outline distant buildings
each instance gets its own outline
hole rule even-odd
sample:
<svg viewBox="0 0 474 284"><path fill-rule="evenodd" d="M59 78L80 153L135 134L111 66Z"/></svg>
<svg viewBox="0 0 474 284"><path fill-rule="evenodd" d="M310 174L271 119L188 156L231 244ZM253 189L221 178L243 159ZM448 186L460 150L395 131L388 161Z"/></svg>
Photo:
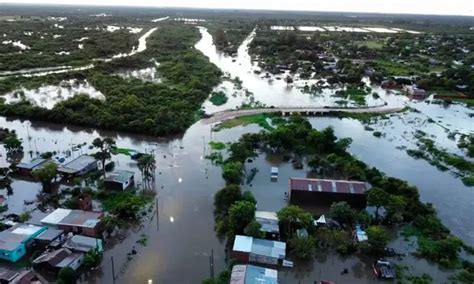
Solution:
<svg viewBox="0 0 474 284"><path fill-rule="evenodd" d="M76 176L81 176L89 172L98 168L97 162L94 157L87 155L82 155L66 164L61 166L58 168L58 172L63 174L63 175L75 177Z"/></svg>
<svg viewBox="0 0 474 284"><path fill-rule="evenodd" d="M387 89L402 89L402 85L393 80L383 80L381 84L382 88Z"/></svg>
<svg viewBox="0 0 474 284"><path fill-rule="evenodd" d="M105 188L111 190L123 191L134 187L134 173L130 171L119 170L112 173L111 173L107 176L104 182Z"/></svg>
<svg viewBox="0 0 474 284"><path fill-rule="evenodd" d="M58 208L47 216L41 220L41 223L49 227L64 230L67 234L67 232L71 232L75 234L80 234L92 237L97 237L100 233L100 221L103 216L103 212L94 212L78 210L72 210L68 209Z"/></svg>
<svg viewBox="0 0 474 284"><path fill-rule="evenodd" d="M286 243L277 241L273 241L253 238L248 236L236 235L232 252L232 256L239 261L245 263L249 262L266 264L273 265L277 265L281 263L285 258L286 254Z"/></svg>
<svg viewBox="0 0 474 284"><path fill-rule="evenodd" d="M15 262L17 261L26 254L27 247L29 247L33 242L34 238L46 230L47 228L39 226L28 224L18 224L8 229L0 232L0 258L11 262Z"/></svg>
<svg viewBox="0 0 474 284"><path fill-rule="evenodd" d="M423 89L416 87L416 85L409 85L411 86L406 86L404 87L404 91L406 91L410 97L411 99L422 100L426 98L427 96L427 92Z"/></svg>
<svg viewBox="0 0 474 284"><path fill-rule="evenodd" d="M290 178L289 185L289 197L290 203L297 204L301 204L317 206L330 206L332 203L337 202L345 201L354 208L366 208L366 197L365 193L369 186L365 182L340 180L317 179L301 178Z"/></svg>
<svg viewBox="0 0 474 284"><path fill-rule="evenodd" d="M235 265L232 269L231 275L230 284L278 284L278 271L273 269L266 268L252 265Z"/></svg>

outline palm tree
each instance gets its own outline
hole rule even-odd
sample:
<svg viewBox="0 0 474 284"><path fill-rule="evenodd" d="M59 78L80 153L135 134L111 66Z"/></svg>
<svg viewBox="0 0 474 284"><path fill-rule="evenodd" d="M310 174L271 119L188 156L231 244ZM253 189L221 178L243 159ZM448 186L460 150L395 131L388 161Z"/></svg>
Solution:
<svg viewBox="0 0 474 284"><path fill-rule="evenodd" d="M151 154L143 154L138 160L138 168L140 169L143 178L146 183L151 180L152 181L156 180L155 179L155 175L156 163L155 157Z"/></svg>

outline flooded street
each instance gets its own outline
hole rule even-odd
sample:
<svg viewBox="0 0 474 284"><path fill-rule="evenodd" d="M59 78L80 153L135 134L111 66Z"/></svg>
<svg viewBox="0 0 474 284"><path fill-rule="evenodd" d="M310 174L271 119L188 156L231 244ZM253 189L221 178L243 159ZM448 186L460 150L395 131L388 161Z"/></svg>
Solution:
<svg viewBox="0 0 474 284"><path fill-rule="evenodd" d="M0 126L15 130L23 141L24 153L23 161L27 161L45 151L56 151L55 157L64 158L68 161L82 154L94 152L88 147L94 138L107 136L115 139L118 147L154 154L157 162L155 190L157 194L158 213L150 216L141 226L129 230L123 241L108 244L100 270L83 277L82 281L86 283L113 283L111 259L113 256L117 283L147 283L149 279L156 283L199 283L210 274L209 259L213 250L216 275L226 267L224 243L217 238L214 231L213 196L224 184L219 167L214 166L204 157L210 153L209 141L229 142L237 140L242 134L262 130L256 125L241 126L216 132L211 132L212 125L196 122L182 136L165 139L75 127L0 118ZM371 166L375 166L385 173L405 180L418 187L422 201L433 203L441 220L454 234L474 246L474 221L470 213L474 207L474 189L463 185L460 179L447 172L441 172L424 160L416 160L407 155L403 147L414 147L413 133L419 129L436 136L436 142L453 152L458 151L455 141L447 138L447 132L474 133L474 125L470 116L472 110L456 105L445 108L440 105L408 102L406 97L388 93L383 90L374 88L379 93L382 100L392 107L406 104L420 111L390 115L389 119L379 120L371 124L374 129L383 133L381 138L374 137L372 132L366 130L361 122L353 119L321 118L308 118L314 128L319 130L332 125L338 138L349 137L354 139L349 151ZM225 72L242 80L242 87L252 93L256 100L269 106L320 106L333 105L332 89L319 96L307 94L295 87L290 87L282 80L269 81L253 73L255 68L248 53L248 46L255 34L251 34L243 43L235 60L216 51L210 34L203 28L199 28L203 39L195 46ZM329 279L344 283L377 283L369 267L370 260L361 261L358 257L342 258L334 254L319 254L312 264L298 264L292 269L282 269L279 275L281 283L312 283L316 280ZM283 195L288 189L288 178L307 176L307 168L296 170L289 164L261 155L251 163L246 164L247 169L255 167L259 170L252 182L243 186L256 196L258 210L277 211L288 204ZM30 208L23 204L23 200L34 200L42 187L38 183L19 179L12 182L13 192L9 195L5 190L0 193L8 197L9 213L20 213ZM429 273L434 279L444 281L450 274L423 260L408 256L401 261L394 259L395 263L412 266L414 274ZM141 177L135 161L124 155L120 154L112 157L116 168L135 171L136 180L140 185ZM209 113L238 106L249 97L241 91L223 106L215 107L206 102L204 106ZM270 167L279 166L279 180L275 183L270 183ZM8 166L5 149L0 145L0 166ZM219 88L231 91L235 86L230 81L225 81ZM138 253L129 259L127 254L134 246ZM147 238L146 246L136 243L143 235ZM37 222L43 214L34 212L32 222ZM339 274L343 268L348 268L350 274L344 275ZM432 118L435 122L427 123L428 118ZM373 104L382 103L374 100Z"/></svg>

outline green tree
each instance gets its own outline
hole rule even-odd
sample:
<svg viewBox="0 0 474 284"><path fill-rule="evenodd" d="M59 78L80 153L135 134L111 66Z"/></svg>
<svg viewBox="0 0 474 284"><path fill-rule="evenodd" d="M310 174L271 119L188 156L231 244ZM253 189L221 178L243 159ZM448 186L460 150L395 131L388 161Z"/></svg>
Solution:
<svg viewBox="0 0 474 284"><path fill-rule="evenodd" d="M256 238L263 238L265 237L265 233L261 231L261 224L254 220L255 221L251 221L245 228L244 231L245 235L250 236Z"/></svg>
<svg viewBox="0 0 474 284"><path fill-rule="evenodd" d="M342 202L333 203L330 207L330 216L340 223L351 225L354 223L356 217L356 213L354 211L347 202L344 201Z"/></svg>
<svg viewBox="0 0 474 284"><path fill-rule="evenodd" d="M297 229L301 228L310 229L313 223L313 218L311 214L305 211L299 207L294 205L291 205L284 208L277 212L277 215L279 220L279 224L286 234L287 237L291 236Z"/></svg>
<svg viewBox="0 0 474 284"><path fill-rule="evenodd" d="M387 205L390 199L390 194L388 194L385 190L375 187L370 189L366 192L367 200L367 204L370 206L374 206L375 208L375 216L376 220L379 220L379 211L380 207L385 206Z"/></svg>
<svg viewBox="0 0 474 284"><path fill-rule="evenodd" d="M60 284L71 284L76 283L77 277L76 273L72 268L68 267L64 267L63 269L62 267L58 274L58 279L57 283Z"/></svg>
<svg viewBox="0 0 474 284"><path fill-rule="evenodd" d="M307 260L312 258L314 254L316 242L315 238L311 236L300 237L296 235L295 235L290 239L289 240L289 245L291 253L292 253L298 258L303 260Z"/></svg>
<svg viewBox="0 0 474 284"><path fill-rule="evenodd" d="M95 159L101 162L102 167L103 177L105 180L106 176L106 168L105 170L106 161L111 158L111 154L112 148L114 148L116 144L116 142L111 138L107 137L103 139L99 138L94 139L92 143L93 146L99 150L94 155Z"/></svg>
<svg viewBox="0 0 474 284"><path fill-rule="evenodd" d="M156 161L154 156L150 154L143 154L138 160L138 161L137 165L141 172L143 177L146 181L155 179L155 175L154 175L156 167Z"/></svg>
<svg viewBox="0 0 474 284"><path fill-rule="evenodd" d="M50 163L48 164L42 168L33 171L32 173L33 177L40 181L44 190L45 190L49 189L52 183L55 179L57 175L57 170L58 166L54 163Z"/></svg>
<svg viewBox="0 0 474 284"><path fill-rule="evenodd" d="M214 204L215 208L214 213L217 217L222 217L226 216L230 207L235 203L240 200L241 200L242 196L241 190L239 186L234 184L230 184L223 188L214 195Z"/></svg>
<svg viewBox="0 0 474 284"><path fill-rule="evenodd" d="M382 255L388 243L389 239L388 233L387 232L383 227L379 226L371 226L367 228L368 245L369 243L371 253L375 254L376 255Z"/></svg>
<svg viewBox="0 0 474 284"><path fill-rule="evenodd" d="M99 252L98 249L95 249L91 250L84 255L84 259L83 264L87 267L95 267L99 266L102 260L102 253Z"/></svg>
<svg viewBox="0 0 474 284"><path fill-rule="evenodd" d="M10 135L5 139L3 141L4 147L7 152L7 154L11 154L19 152L21 152L23 149L21 140L20 140L15 136L17 135Z"/></svg>
<svg viewBox="0 0 474 284"><path fill-rule="evenodd" d="M227 184L240 184L243 176L243 170L242 172L243 164L240 162L226 162L223 167L223 171L222 175Z"/></svg>
<svg viewBox="0 0 474 284"><path fill-rule="evenodd" d="M229 226L228 237L233 236L237 234L243 234L245 229L248 225L250 223L255 220L255 215L256 207L253 203L246 201L238 201L230 207L229 211L228 220Z"/></svg>

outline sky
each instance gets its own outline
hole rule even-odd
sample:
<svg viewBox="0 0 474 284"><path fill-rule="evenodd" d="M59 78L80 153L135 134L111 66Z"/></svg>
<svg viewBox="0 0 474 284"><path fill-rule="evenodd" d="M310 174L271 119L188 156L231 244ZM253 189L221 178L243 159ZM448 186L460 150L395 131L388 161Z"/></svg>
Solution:
<svg viewBox="0 0 474 284"><path fill-rule="evenodd" d="M34 3L95 5L143 6L170 7L218 8L253 9L278 10L326 11L357 12L394 13L421 14L454 15L459 15L474 16L474 0L323 0L215 0L136 0L132 1L128 0L0 0L0 3Z"/></svg>

